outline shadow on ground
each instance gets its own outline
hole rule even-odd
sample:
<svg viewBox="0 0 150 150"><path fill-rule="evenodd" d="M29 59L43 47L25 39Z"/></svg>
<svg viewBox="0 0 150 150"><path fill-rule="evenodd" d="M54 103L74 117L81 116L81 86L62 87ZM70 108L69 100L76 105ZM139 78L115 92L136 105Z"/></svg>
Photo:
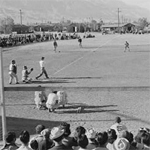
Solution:
<svg viewBox="0 0 150 150"><path fill-rule="evenodd" d="M21 131L26 130L30 132L28 133L32 134L30 135L35 134L35 128L38 124L42 124L46 126L44 127L49 127L51 128L55 126L57 126L62 122L56 121L52 121L38 120L30 119L22 118L9 117L5 118L7 119L7 131L14 131L16 133L17 137L18 137L21 132ZM0 140L2 140L2 126L0 126ZM0 116L0 124L2 125L1 119L2 120Z"/></svg>
<svg viewBox="0 0 150 150"><path fill-rule="evenodd" d="M72 82L65 80L52 80L48 79L50 80L33 80L32 83L35 84L43 84L41 83L46 84L52 83L50 84L61 83L74 83L76 82Z"/></svg>
<svg viewBox="0 0 150 150"><path fill-rule="evenodd" d="M58 109L57 109L55 113L61 113L59 114L63 113L67 113L70 114L79 113L77 112L78 108L82 106L84 108L83 111L79 112L83 114L86 113L90 113L105 112L118 111L120 110L114 109L102 109L104 108L108 107L106 108L113 107L117 107L117 105L107 105L97 106L87 105L84 103L70 103L66 106L64 107L66 108L61 107Z"/></svg>

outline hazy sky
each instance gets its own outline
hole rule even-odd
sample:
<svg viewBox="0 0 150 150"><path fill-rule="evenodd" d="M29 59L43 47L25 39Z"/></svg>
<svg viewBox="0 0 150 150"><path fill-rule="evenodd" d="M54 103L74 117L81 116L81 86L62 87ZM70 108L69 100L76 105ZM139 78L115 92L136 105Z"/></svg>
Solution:
<svg viewBox="0 0 150 150"><path fill-rule="evenodd" d="M150 10L150 0L121 0L124 2L128 4L131 4L140 6L144 8L146 8Z"/></svg>

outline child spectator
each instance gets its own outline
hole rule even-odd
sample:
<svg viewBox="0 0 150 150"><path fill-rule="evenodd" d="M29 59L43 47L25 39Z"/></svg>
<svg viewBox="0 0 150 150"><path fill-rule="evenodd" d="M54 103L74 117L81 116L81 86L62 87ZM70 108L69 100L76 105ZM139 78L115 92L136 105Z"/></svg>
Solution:
<svg viewBox="0 0 150 150"><path fill-rule="evenodd" d="M117 136L119 136L119 132L120 133L125 130L126 132L127 128L127 127L121 123L121 118L120 117L116 117L115 119L115 123L110 127L110 129L114 129L116 132Z"/></svg>
<svg viewBox="0 0 150 150"><path fill-rule="evenodd" d="M14 150L18 149L18 147L15 142L16 140L16 136L15 132L8 132L6 135L5 139L6 143L1 149L2 150Z"/></svg>
<svg viewBox="0 0 150 150"><path fill-rule="evenodd" d="M16 150L33 150L27 145L29 144L30 136L28 131L22 131L19 137L19 138L21 142L21 146Z"/></svg>

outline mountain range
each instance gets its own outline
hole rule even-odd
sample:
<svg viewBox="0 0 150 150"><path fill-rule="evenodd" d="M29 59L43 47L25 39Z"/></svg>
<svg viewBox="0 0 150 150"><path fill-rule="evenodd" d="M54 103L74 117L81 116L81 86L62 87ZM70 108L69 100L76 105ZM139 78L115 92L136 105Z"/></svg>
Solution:
<svg viewBox="0 0 150 150"><path fill-rule="evenodd" d="M22 23L24 24L29 23L33 23L38 22L36 23L47 22L59 22L62 20L68 20L82 22L89 21L93 19L98 21L102 20L105 22L117 22L118 18L118 13L119 15L120 21L128 20L129 21L134 21L140 18L146 17L149 21L150 17L150 11L144 8L132 5L129 5L125 3L120 0L0 0L0 18L3 18L9 16L13 18L15 22L16 23L20 23L22 17Z"/></svg>

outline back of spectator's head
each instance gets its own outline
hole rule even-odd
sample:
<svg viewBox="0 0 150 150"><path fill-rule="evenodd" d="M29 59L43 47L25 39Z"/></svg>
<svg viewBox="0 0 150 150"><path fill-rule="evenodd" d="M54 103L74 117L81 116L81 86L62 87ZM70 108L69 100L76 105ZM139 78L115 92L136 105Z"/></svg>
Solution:
<svg viewBox="0 0 150 150"><path fill-rule="evenodd" d="M77 140L78 146L80 146L82 148L86 148L88 144L88 139L86 135L83 136L78 138Z"/></svg>
<svg viewBox="0 0 150 150"><path fill-rule="evenodd" d="M107 132L101 132L96 135L96 139L98 146L103 146L107 143L108 139L108 135Z"/></svg>
<svg viewBox="0 0 150 150"><path fill-rule="evenodd" d="M38 144L37 140L33 139L35 140L33 140L30 142L30 146L33 150L37 150L38 148Z"/></svg>
<svg viewBox="0 0 150 150"><path fill-rule="evenodd" d="M107 131L108 137L108 141L109 143L113 143L117 138L117 135L115 130L114 129L110 129Z"/></svg>
<svg viewBox="0 0 150 150"><path fill-rule="evenodd" d="M121 118L120 117L116 117L115 120L116 123L120 123L121 122Z"/></svg>
<svg viewBox="0 0 150 150"><path fill-rule="evenodd" d="M42 57L41 60L44 60L45 58L46 57Z"/></svg>
<svg viewBox="0 0 150 150"><path fill-rule="evenodd" d="M36 134L40 134L43 129L44 131L45 127L45 126L40 124L38 125L37 125L35 129L36 133Z"/></svg>
<svg viewBox="0 0 150 150"><path fill-rule="evenodd" d="M12 60L12 64L15 64L15 60Z"/></svg>
<svg viewBox="0 0 150 150"><path fill-rule="evenodd" d="M120 132L119 135L120 138L124 138L128 140L130 144L131 143L132 143L134 139L133 138L133 134L130 132L123 130L125 131Z"/></svg>
<svg viewBox="0 0 150 150"><path fill-rule="evenodd" d="M60 125L61 128L64 129L65 133L64 131L64 137L68 137L71 133L70 126L71 125L65 122L62 122Z"/></svg>
<svg viewBox="0 0 150 150"><path fill-rule="evenodd" d="M28 144L29 140L30 140L30 136L28 131L24 130L26 131L22 131L19 137L21 142L24 144Z"/></svg>
<svg viewBox="0 0 150 150"><path fill-rule="evenodd" d="M74 137L76 138L80 137L79 138L85 135L86 129L84 127L80 126L78 126L75 130L75 132Z"/></svg>
<svg viewBox="0 0 150 150"><path fill-rule="evenodd" d="M7 143L10 143L15 142L16 138L16 136L15 132L8 132L5 137Z"/></svg>
<svg viewBox="0 0 150 150"><path fill-rule="evenodd" d="M142 138L143 145L144 143L146 146L150 146L150 133L143 133Z"/></svg>

